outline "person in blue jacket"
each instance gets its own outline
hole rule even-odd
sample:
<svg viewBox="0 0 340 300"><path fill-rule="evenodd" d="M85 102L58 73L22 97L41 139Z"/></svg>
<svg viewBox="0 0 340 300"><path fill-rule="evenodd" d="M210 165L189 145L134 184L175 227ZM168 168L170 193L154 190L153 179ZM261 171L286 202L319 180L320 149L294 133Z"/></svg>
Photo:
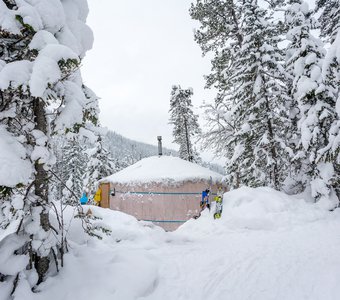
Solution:
<svg viewBox="0 0 340 300"><path fill-rule="evenodd" d="M88 198L86 192L83 192L83 194L81 198L80 197L80 201L81 205L83 205L87 204L88 200Z"/></svg>
<svg viewBox="0 0 340 300"><path fill-rule="evenodd" d="M207 206L210 211L209 195L210 192L209 189L207 189L202 192L202 197L200 205L202 211L203 210L204 210Z"/></svg>

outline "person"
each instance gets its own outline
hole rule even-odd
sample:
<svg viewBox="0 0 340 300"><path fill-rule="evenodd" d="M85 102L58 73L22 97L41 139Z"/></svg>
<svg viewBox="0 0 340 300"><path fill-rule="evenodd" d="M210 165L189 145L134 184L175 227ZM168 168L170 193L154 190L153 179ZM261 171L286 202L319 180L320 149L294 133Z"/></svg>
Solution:
<svg viewBox="0 0 340 300"><path fill-rule="evenodd" d="M101 188L99 187L96 192L94 198L95 205L100 206L100 205L102 194Z"/></svg>
<svg viewBox="0 0 340 300"><path fill-rule="evenodd" d="M80 201L81 205L84 205L88 203L88 198L86 192L84 191L81 198L80 197Z"/></svg>
<svg viewBox="0 0 340 300"><path fill-rule="evenodd" d="M209 195L210 192L209 189L207 189L202 192L202 197L200 205L201 209L202 212L206 207L210 210Z"/></svg>

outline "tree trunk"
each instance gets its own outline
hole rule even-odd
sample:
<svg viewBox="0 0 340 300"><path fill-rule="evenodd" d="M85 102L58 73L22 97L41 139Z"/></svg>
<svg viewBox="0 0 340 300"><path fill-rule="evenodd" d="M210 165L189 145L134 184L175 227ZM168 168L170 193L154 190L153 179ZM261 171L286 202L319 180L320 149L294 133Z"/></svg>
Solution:
<svg viewBox="0 0 340 300"><path fill-rule="evenodd" d="M236 16L235 5L233 1L231 1L231 8L230 6L232 16L236 31L235 33L237 38L239 47L241 48L243 43L243 37L240 33L239 25L239 21Z"/></svg>
<svg viewBox="0 0 340 300"><path fill-rule="evenodd" d="M274 162L270 172L270 178L271 182L276 190L279 190L280 185L279 180L278 163L277 150L275 145L274 136L274 129L272 124L272 120L268 117L267 121L267 125L270 143L269 145L270 149L270 151L273 161ZM265 96L266 100L265 103L266 109L268 113L272 111L269 104L269 100L267 96ZM262 80L265 84L266 83L266 79L262 76Z"/></svg>
<svg viewBox="0 0 340 300"><path fill-rule="evenodd" d="M38 159L35 163L35 179L34 183L35 193L39 200L38 200L36 205L42 207L42 211L40 215L40 224L42 228L46 232L50 230L49 213L47 206L48 202L48 173L44 168L44 164L39 162ZM38 98L33 98L33 109L34 113L35 129L47 134L47 123L45 115L45 109L43 100ZM40 256L36 252L34 263L36 269L39 277L38 284L42 282L46 273L49 268L49 264L50 260L48 256ZM36 145L35 139L33 144Z"/></svg>
<svg viewBox="0 0 340 300"><path fill-rule="evenodd" d="M186 140L186 144L188 156L188 161L192 162L193 160L192 154L189 152L191 152L190 149L189 132L188 134L187 120L185 118L184 122L185 130Z"/></svg>

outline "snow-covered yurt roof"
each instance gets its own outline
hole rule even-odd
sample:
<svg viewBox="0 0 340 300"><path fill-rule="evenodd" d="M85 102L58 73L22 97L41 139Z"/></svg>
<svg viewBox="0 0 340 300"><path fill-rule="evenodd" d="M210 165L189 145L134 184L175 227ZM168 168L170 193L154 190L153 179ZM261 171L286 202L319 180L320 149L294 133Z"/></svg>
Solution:
<svg viewBox="0 0 340 300"><path fill-rule="evenodd" d="M151 157L145 158L130 166L116 173L101 180L101 182L111 182L125 184L132 183L136 184L141 183L171 183L176 182L208 180L212 179L212 183L220 182L222 179L222 175L201 166L173 156L153 156Z"/></svg>

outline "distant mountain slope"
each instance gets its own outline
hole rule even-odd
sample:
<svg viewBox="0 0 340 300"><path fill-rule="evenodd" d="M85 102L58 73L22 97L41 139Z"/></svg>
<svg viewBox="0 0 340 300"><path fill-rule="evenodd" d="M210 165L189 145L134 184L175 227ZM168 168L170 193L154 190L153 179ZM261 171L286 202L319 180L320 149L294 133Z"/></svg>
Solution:
<svg viewBox="0 0 340 300"><path fill-rule="evenodd" d="M158 148L156 138L155 139L155 145L152 145L136 141L125 137L113 131L109 130L104 139L104 143L107 149L111 154L113 158L119 161L120 167L121 169L126 167L144 158L156 155L158 154ZM221 165L202 162L201 165L221 174L224 174L224 170ZM170 149L163 147L163 155L168 155L177 156L179 155L176 150Z"/></svg>
<svg viewBox="0 0 340 300"><path fill-rule="evenodd" d="M155 141L155 145L152 145L144 143L129 139L113 131L109 130L104 139L104 143L114 158L125 160L127 157L129 161L131 159L130 164L140 160L140 159L156 155L158 155L158 148L156 138ZM163 147L163 155L169 155L178 156L177 151L169 149Z"/></svg>

